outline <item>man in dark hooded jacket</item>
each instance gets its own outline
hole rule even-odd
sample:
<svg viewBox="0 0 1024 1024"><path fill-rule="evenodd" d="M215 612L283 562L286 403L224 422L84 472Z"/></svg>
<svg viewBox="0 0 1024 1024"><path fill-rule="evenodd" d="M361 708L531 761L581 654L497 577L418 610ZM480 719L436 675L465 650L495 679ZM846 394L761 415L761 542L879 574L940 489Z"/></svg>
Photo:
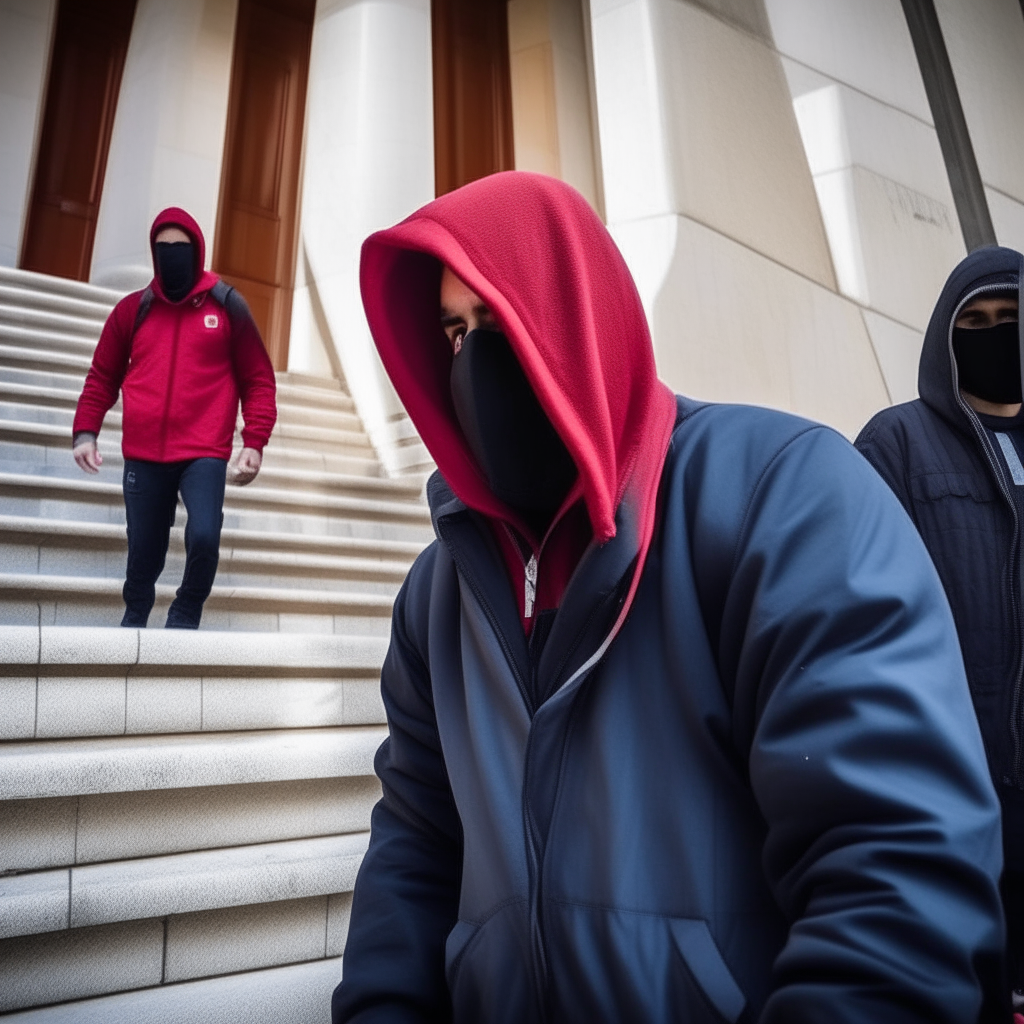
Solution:
<svg viewBox="0 0 1024 1024"><path fill-rule="evenodd" d="M384 365L439 468L426 488L437 539L416 561L397 599L381 685L390 731L375 760L383 788L355 889L341 983L332 1000L334 1022L485 1022L489 1024L755 1021L791 1024L1002 1021L999 814L941 585L921 542L890 492L847 442L825 427L769 410L704 404L676 397L657 380L645 313L624 262L598 217L572 188L544 176L509 172L468 184L365 242L360 266L364 306Z"/></svg>
<svg viewBox="0 0 1024 1024"><path fill-rule="evenodd" d="M123 489L126 509L128 548L122 627L145 627L155 600L155 584L163 569L179 493L188 515L185 533L186 562L182 582L165 622L169 628L198 628L204 603L211 590L217 570L225 484L240 399L244 421L243 444L231 481L243 485L255 478L276 418L274 371L244 299L205 268L205 242L197 222L184 210L171 207L158 214L149 233L155 275L148 288L129 294L117 304L104 325L77 408L72 430L74 458L83 471L97 474L102 463L96 440L107 412L122 393Z"/></svg>
<svg viewBox="0 0 1024 1024"><path fill-rule="evenodd" d="M1024 1010L1024 644L1024 604L1022 600L1021 529L1024 518L1024 428L1020 351L1024 341L1019 320L1022 254L993 246L974 251L954 269L943 289L928 326L921 355L918 384L920 399L884 410L868 423L855 443L897 495L918 528L935 563L954 613L971 693L1003 811L1004 873L1002 884L1008 931L1009 968L1019 1007Z"/></svg>

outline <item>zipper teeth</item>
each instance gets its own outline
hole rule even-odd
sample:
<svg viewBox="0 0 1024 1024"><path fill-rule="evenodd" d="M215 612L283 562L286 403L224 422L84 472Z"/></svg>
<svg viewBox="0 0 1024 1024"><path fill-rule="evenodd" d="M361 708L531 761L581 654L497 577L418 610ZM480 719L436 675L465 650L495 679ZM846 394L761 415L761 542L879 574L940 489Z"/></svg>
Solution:
<svg viewBox="0 0 1024 1024"><path fill-rule="evenodd" d="M1014 650L1017 664L1011 698L1010 728L1012 743L1012 764L1013 782L1020 786L1024 772L1024 744L1022 740L1022 679L1024 675L1024 660L1021 649L1021 627L1019 619L1020 596L1017 583L1019 556L1020 521L1016 506L985 430L976 413L964 400L960 392L957 367L953 347L953 333L956 317L965 305L978 295L1007 290L1003 285L988 285L972 291L958 304L951 319L948 334L948 344L954 396L959 406L967 416L998 482L1002 495L1010 508L1013 519L1013 532L1010 563L1010 589L1012 618L1014 627Z"/></svg>

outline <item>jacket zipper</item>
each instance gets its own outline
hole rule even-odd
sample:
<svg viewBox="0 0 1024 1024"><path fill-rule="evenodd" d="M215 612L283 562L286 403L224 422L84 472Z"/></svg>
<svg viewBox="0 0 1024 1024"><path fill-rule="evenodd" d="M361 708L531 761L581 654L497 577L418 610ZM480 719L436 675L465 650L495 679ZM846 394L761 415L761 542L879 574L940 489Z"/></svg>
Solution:
<svg viewBox="0 0 1024 1024"><path fill-rule="evenodd" d="M1013 649L1015 653L1016 667L1011 699L1010 727L1012 743L1012 783L1024 789L1024 721L1024 708L1021 700L1024 675L1024 652L1022 648L1021 598L1020 559L1019 555L1020 523L1016 505L986 432L974 410L964 400L959 390L958 373L953 348L953 329L958 312L977 295L995 291L1005 291L1004 287L992 285L971 291L957 307L951 320L948 335L948 347L951 366L954 397L971 424L1013 518L1013 531L1010 555L1010 591L1012 620L1014 628Z"/></svg>
<svg viewBox="0 0 1024 1024"><path fill-rule="evenodd" d="M181 316L175 316L175 328L172 345L171 357L168 370L167 392L161 421L160 444L161 456L166 454L168 418L175 378L176 365L179 346L181 323Z"/></svg>
<svg viewBox="0 0 1024 1024"><path fill-rule="evenodd" d="M524 767L522 809L528 863L531 970L534 988L536 1020L546 1021L547 961L540 914L541 870L539 843L534 826L528 798L532 761L533 730L531 726L524 755ZM515 533L503 520L501 525L523 561L524 583L524 618L531 619L535 609L539 562L538 552L532 551L527 559ZM535 666L531 657L531 682L535 692L537 683ZM532 699L528 703L532 719L535 709Z"/></svg>

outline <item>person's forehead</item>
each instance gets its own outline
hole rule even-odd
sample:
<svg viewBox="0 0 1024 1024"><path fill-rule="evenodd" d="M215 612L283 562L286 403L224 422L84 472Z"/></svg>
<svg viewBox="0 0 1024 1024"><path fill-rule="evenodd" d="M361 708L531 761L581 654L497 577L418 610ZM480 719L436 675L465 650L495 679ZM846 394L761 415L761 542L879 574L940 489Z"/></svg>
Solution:
<svg viewBox="0 0 1024 1024"><path fill-rule="evenodd" d="M180 227L176 225L166 225L159 230L154 238L158 241L166 237L171 239L189 241L189 235Z"/></svg>

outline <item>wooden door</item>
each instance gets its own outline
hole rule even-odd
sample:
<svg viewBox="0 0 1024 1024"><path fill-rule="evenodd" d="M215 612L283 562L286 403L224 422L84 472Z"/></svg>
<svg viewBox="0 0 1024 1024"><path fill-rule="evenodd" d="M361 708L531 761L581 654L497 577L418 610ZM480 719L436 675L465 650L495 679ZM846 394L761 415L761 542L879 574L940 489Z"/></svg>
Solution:
<svg viewBox="0 0 1024 1024"><path fill-rule="evenodd" d="M507 0L431 0L432 29L435 157L435 189L438 196L489 174L514 168L507 12Z"/></svg>
<svg viewBox="0 0 1024 1024"><path fill-rule="evenodd" d="M116 104L136 4L136 0L59 0L46 95L43 123L20 264L23 268L84 281L89 277L93 243Z"/></svg>
<svg viewBox="0 0 1024 1024"><path fill-rule="evenodd" d="M297 241L297 211L306 89L315 0L240 0L232 68L225 153L212 268L242 293L247 300L276 370L286 370Z"/></svg>

